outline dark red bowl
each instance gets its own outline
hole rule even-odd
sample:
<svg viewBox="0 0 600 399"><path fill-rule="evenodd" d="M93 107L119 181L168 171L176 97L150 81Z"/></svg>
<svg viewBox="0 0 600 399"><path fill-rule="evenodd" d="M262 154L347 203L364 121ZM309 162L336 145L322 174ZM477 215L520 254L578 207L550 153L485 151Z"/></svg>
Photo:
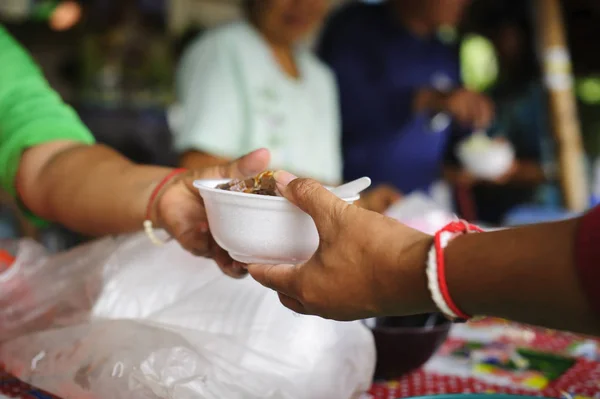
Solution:
<svg viewBox="0 0 600 399"><path fill-rule="evenodd" d="M372 320L368 324L372 331L375 339L377 358L377 364L375 374L375 378L379 380L386 380L397 379L422 366L438 349L447 337L452 323L439 314L431 323L430 315L417 315L419 316L396 317L375 319L374 326ZM425 328L428 318L431 324Z"/></svg>

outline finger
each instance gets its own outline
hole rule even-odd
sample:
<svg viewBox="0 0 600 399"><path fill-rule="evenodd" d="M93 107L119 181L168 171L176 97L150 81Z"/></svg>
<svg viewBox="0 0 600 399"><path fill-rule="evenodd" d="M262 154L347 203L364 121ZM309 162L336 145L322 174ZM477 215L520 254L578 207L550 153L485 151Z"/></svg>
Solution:
<svg viewBox="0 0 600 399"><path fill-rule="evenodd" d="M215 243L213 249L213 258L223 273L230 277L237 279L243 278L247 276L248 272L242 264L232 259L226 251L220 247Z"/></svg>
<svg viewBox="0 0 600 399"><path fill-rule="evenodd" d="M192 229L174 235L174 236L182 247L196 256L211 257L211 250L210 241L211 237L209 232L205 232L199 229Z"/></svg>
<svg viewBox="0 0 600 399"><path fill-rule="evenodd" d="M217 264L223 273L230 277L238 279L247 276L247 271L243 265L238 262L234 261L225 250L218 245L212 236L207 239L209 244L210 250L210 256Z"/></svg>
<svg viewBox="0 0 600 399"><path fill-rule="evenodd" d="M394 187L388 186L384 186L385 193L386 193L385 197L387 205L391 205L402 198L402 194L396 189Z"/></svg>
<svg viewBox="0 0 600 399"><path fill-rule="evenodd" d="M243 178L256 175L269 167L270 159L270 152L266 149L258 149L232 162L215 167L217 170L218 178Z"/></svg>
<svg viewBox="0 0 600 399"><path fill-rule="evenodd" d="M277 187L279 191L284 197L297 206L303 211L311 216L314 221L321 236L326 235L332 232L333 222L339 219L347 203L337 197L316 181L311 179L299 179L287 172L281 171L277 171L274 176L277 183Z"/></svg>
<svg viewBox="0 0 600 399"><path fill-rule="evenodd" d="M298 301L292 298L281 293L278 293L279 298L281 303L287 308L295 312L295 313L307 315L308 313L302 304Z"/></svg>
<svg viewBox="0 0 600 399"><path fill-rule="evenodd" d="M268 265L252 264L248 266L248 271L254 280L266 287L291 297L297 297L296 286L298 268L292 265Z"/></svg>

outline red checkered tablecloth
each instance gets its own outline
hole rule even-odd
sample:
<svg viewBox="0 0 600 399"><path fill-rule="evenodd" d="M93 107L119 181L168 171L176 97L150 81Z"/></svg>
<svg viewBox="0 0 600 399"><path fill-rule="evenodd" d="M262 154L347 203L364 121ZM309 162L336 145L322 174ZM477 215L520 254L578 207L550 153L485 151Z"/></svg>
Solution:
<svg viewBox="0 0 600 399"><path fill-rule="evenodd" d="M376 382L369 393L376 399L393 399L427 395L466 393L494 393L517 394L555 398L564 398L566 393L574 397L593 398L600 398L600 362L591 361L584 359L577 359L575 365L559 378L548 385L544 390L537 392L530 390L494 385L486 383L473 377L467 378L429 373L421 369L396 381ZM475 323L481 326L509 326L514 330L520 329L524 331L534 333L533 338L526 346L531 349L558 354L564 354L572 343L585 339L577 335L510 324L504 321L490 319ZM451 338L443 345L447 347L457 346L457 340Z"/></svg>
<svg viewBox="0 0 600 399"><path fill-rule="evenodd" d="M465 378L427 373L423 370L419 370L412 374L397 381L377 383L373 386L370 392L375 399L393 399L427 395L462 393L499 393L541 396L552 398L559 398L564 397L564 392L574 396L580 396L592 398L600 398L600 364L594 362L580 361L563 376L541 392L533 392L529 390L487 384L474 378Z"/></svg>
<svg viewBox="0 0 600 399"><path fill-rule="evenodd" d="M555 398L563 397L566 392L574 397L595 398L600 399L600 363L583 359L577 359L575 365L559 378L548 385L544 390L537 392L503 386L498 386L485 383L473 377L467 378L429 373L422 369L396 381L380 382L375 383L370 392L374 399L392 399L426 395L450 393L497 393L522 394ZM569 345L583 338L574 335L511 325L513 330L520 328L534 334L527 346L540 351L558 353L565 353ZM60 399L47 393L38 390L1 371L0 372L0 393L12 398L33 399ZM491 325L506 325L505 321L487 320L479 323ZM455 337L450 339L443 345L450 347L457 344Z"/></svg>

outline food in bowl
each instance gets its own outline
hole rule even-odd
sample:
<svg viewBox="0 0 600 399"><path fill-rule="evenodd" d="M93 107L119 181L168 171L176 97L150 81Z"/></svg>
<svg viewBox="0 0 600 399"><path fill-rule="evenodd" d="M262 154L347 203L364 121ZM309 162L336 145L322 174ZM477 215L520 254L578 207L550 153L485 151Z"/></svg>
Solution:
<svg viewBox="0 0 600 399"><path fill-rule="evenodd" d="M282 264L296 264L305 262L313 255L319 245L319 235L312 218L282 196L258 195L249 192L239 191L239 187L232 190L230 185L228 189L220 188L231 183L230 180L198 180L193 183L203 199L212 236L220 247L227 251L234 260L244 263ZM351 197L341 197L345 202L352 203L359 199L359 194Z"/></svg>
<svg viewBox="0 0 600 399"><path fill-rule="evenodd" d="M276 188L276 183L273 171L265 171L253 177L242 179L234 179L226 183L221 184L216 187L222 190L268 196L280 196L280 195Z"/></svg>

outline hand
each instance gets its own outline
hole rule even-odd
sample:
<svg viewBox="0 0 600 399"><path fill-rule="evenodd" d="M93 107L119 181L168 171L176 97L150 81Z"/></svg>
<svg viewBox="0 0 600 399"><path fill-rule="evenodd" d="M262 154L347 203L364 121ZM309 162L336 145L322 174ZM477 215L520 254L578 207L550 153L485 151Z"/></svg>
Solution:
<svg viewBox="0 0 600 399"><path fill-rule="evenodd" d="M301 314L313 314L337 320L352 320L382 315L396 315L435 312L435 307L429 298L424 268L428 251L432 243L431 237L403 225L385 216L350 205L339 199L313 180L298 179L286 172L277 172L275 176L280 193L313 218L319 232L320 244L316 253L307 263L300 265L249 265L248 269L253 278L265 286L278 291L281 302L287 307Z"/></svg>
<svg viewBox="0 0 600 399"><path fill-rule="evenodd" d="M491 124L495 116L494 106L492 101L488 97L478 93L464 89L458 89L449 94L442 103L442 107L455 118L458 122L464 126L480 129L488 128Z"/></svg>
<svg viewBox="0 0 600 399"><path fill-rule="evenodd" d="M383 213L392 205L396 202L401 199L402 195L397 189L392 186L386 185L380 185L375 188L364 193L356 203L356 205L368 210L379 213Z"/></svg>
<svg viewBox="0 0 600 399"><path fill-rule="evenodd" d="M421 110L425 109L446 112L456 119L460 124L468 128L483 129L488 128L495 116L494 106L492 101L487 96L461 88L447 94L429 89L423 89L418 92L415 98L414 106L416 110Z"/></svg>
<svg viewBox="0 0 600 399"><path fill-rule="evenodd" d="M218 246L210 233L207 218L201 197L197 189L193 185L193 181L199 179L212 179L241 178L255 175L268 168L270 157L268 150L261 149L253 152L233 162L218 166L190 171L180 176L164 189L155 202L157 224L170 233L185 249L198 256L213 258L226 275L237 278L245 276L247 272L242 264L232 261L227 252Z"/></svg>

